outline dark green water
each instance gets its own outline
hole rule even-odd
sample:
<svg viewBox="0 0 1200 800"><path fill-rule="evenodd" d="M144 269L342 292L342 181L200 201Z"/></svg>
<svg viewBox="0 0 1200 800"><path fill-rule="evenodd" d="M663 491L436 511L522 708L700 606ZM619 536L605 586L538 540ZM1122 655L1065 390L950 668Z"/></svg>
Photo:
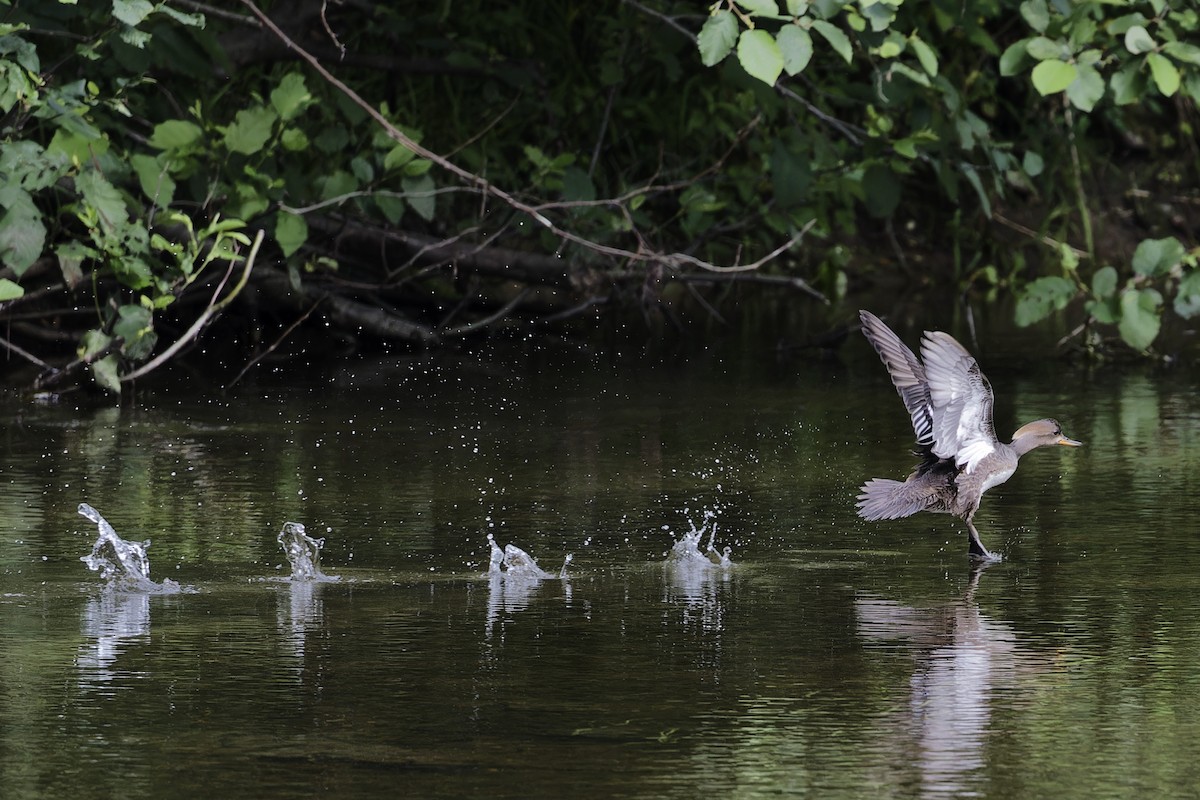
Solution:
<svg viewBox="0 0 1200 800"><path fill-rule="evenodd" d="M333 375L263 378L229 398L195 399L186 386L140 397L135 407L80 409L72 402L7 407L0 526L0 789L3 797L759 797L1192 797L1200 781L1200 540L1194 514L1200 427L1192 375L1088 371L1052 360L1038 365L1008 345L984 345L981 361L997 390L997 427L1006 433L1030 418L1053 414L1086 448L1032 452L1010 482L990 492L977 519L985 543L1006 561L972 575L962 525L946 515L870 524L854 517L856 487L870 476L902 477L910 466L908 420L875 355L856 335L836 361L695 353L677 360L545 351L362 360ZM151 539L152 573L200 590L176 596L111 595L79 560L95 540L95 526L75 513L80 501L94 505L126 539ZM716 512L719 546L730 544L736 566L727 572L682 573L662 567L672 538ZM322 565L338 584L290 586L276 534L288 519L327 539ZM552 573L573 553L567 581L489 582L487 533L528 550Z"/></svg>

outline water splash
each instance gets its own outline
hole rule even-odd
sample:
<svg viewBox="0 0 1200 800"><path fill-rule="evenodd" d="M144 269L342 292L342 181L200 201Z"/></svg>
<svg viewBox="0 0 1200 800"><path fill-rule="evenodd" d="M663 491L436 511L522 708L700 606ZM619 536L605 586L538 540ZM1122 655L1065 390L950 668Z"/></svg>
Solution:
<svg viewBox="0 0 1200 800"><path fill-rule="evenodd" d="M502 551L495 541L493 534L489 533L487 537L491 551L488 574L492 576L500 576L538 580L557 578L567 580L567 567L572 559L572 554L567 554L558 577L540 568L534 558L523 550L510 543Z"/></svg>
<svg viewBox="0 0 1200 800"><path fill-rule="evenodd" d="M146 551L151 541L132 542L122 539L108 521L95 509L85 502L78 505L78 513L97 524L99 534L92 548L91 554L79 557L92 571L98 572L108 588L119 592L145 594L174 594L186 591L176 582L167 578L160 584L149 578L150 566Z"/></svg>
<svg viewBox="0 0 1200 800"><path fill-rule="evenodd" d="M319 569L320 552L324 545L324 538L316 539L307 535L303 523L286 522L277 537L291 566L291 582L332 582L340 580L337 576L327 576Z"/></svg>
<svg viewBox="0 0 1200 800"><path fill-rule="evenodd" d="M671 567L706 571L711 570L726 570L734 565L731 559L732 547L726 546L719 552L714 545L718 526L715 519L716 515L714 511L705 511L703 524L698 530L693 521L689 519L690 530L677 540L667 555L666 564ZM709 537L706 547L702 550L701 544L706 533Z"/></svg>

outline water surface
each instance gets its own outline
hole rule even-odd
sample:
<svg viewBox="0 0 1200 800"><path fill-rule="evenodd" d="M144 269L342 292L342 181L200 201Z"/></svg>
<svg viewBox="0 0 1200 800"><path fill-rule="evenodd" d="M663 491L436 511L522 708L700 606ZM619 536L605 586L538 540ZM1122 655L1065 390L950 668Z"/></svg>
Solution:
<svg viewBox="0 0 1200 800"><path fill-rule="evenodd" d="M1011 481L989 493L976 520L985 541L1005 562L971 572L962 523L941 515L869 524L854 517L856 487L871 476L902 477L911 465L909 422L874 353L855 336L835 359L776 356L769 347L642 357L574 348L485 347L481 352L358 359L329 374L263 374L228 396L196 396L186 387L145 392L125 407L9 404L0 523L0 768L6 797L161 797L201 791L211 796L874 797L1188 796L1200 782L1194 750L1200 729L1200 546L1192 520L1200 431L1191 376L1140 369L1095 374L1059 360L1034 363L1007 342L984 339L982 363L997 390L997 427L1007 433L1031 418L1053 414L1086 448L1032 452ZM150 541L151 575L199 590L167 596L108 592L83 563L97 528L75 512L81 501L96 507L124 538ZM734 567L690 570L663 566L673 541L708 515L717 521L716 547L730 546ZM320 568L338 582L293 582L277 536L287 520L326 540ZM572 553L566 579L518 580L489 574L489 535L528 551L552 575Z"/></svg>

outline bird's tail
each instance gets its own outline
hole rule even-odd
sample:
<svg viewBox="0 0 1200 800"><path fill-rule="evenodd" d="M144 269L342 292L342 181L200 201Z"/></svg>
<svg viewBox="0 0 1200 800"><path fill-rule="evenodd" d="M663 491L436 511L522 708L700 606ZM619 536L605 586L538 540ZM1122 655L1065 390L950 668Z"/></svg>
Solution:
<svg viewBox="0 0 1200 800"><path fill-rule="evenodd" d="M914 491L909 483L883 478L873 478L861 487L861 492L857 498L858 515L867 520L897 519L910 516L926 509L929 505L930 498L926 493Z"/></svg>

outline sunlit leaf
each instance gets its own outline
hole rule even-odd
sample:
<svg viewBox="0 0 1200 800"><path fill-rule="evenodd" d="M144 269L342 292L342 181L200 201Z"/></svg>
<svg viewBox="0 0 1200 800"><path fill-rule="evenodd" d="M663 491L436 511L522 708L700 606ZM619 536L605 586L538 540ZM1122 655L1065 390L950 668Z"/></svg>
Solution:
<svg viewBox="0 0 1200 800"><path fill-rule="evenodd" d="M199 140L203 133L200 127L191 122L184 120L168 120L156 125L149 140L151 146L165 150L181 149L189 146Z"/></svg>
<svg viewBox="0 0 1200 800"><path fill-rule="evenodd" d="M813 20L812 29L817 31L843 59L846 63L850 63L852 59L852 47L849 39L841 29L824 20Z"/></svg>
<svg viewBox="0 0 1200 800"><path fill-rule="evenodd" d="M1043 32L1047 27L1049 23L1049 10L1045 0L1026 0L1020 4L1020 12L1022 17L1030 27L1039 32Z"/></svg>
<svg viewBox="0 0 1200 800"><path fill-rule="evenodd" d="M1190 64L1194 66L1200 66L1200 46L1180 41L1167 42L1163 47L1162 52L1181 62Z"/></svg>
<svg viewBox="0 0 1200 800"><path fill-rule="evenodd" d="M939 66L937 57L935 51L919 37L914 34L909 38L909 44L922 67L929 76L934 77L938 74Z"/></svg>
<svg viewBox="0 0 1200 800"><path fill-rule="evenodd" d="M1043 96L1049 95L1064 91L1077 78L1078 72L1075 66L1062 61L1054 60L1045 60L1036 65L1031 74L1032 81L1036 90Z"/></svg>
<svg viewBox="0 0 1200 800"><path fill-rule="evenodd" d="M296 72L290 72L281 79L279 84L271 93L270 98L272 106L282 120L287 121L293 119L311 103L313 99L306 86L303 76Z"/></svg>
<svg viewBox="0 0 1200 800"><path fill-rule="evenodd" d="M1133 25L1125 32L1124 41L1125 46L1128 51L1133 54L1139 54L1151 51L1155 48L1155 42L1146 29L1140 25Z"/></svg>
<svg viewBox="0 0 1200 800"><path fill-rule="evenodd" d="M91 364L91 368L94 379L99 386L120 395L121 389L118 370L117 356L109 355Z"/></svg>
<svg viewBox="0 0 1200 800"><path fill-rule="evenodd" d="M1066 95L1074 107L1086 112L1090 112L1103 96L1105 91L1105 83L1103 78L1097 70L1090 66L1080 66L1078 68L1077 78L1066 88Z"/></svg>
<svg viewBox="0 0 1200 800"><path fill-rule="evenodd" d="M139 24L154 11L155 7L149 0L112 0L112 12L114 17L127 25L134 26Z"/></svg>
<svg viewBox="0 0 1200 800"><path fill-rule="evenodd" d="M1168 58L1158 53L1149 53L1146 58L1156 85L1161 93L1165 96L1171 97L1178 91L1181 80L1178 70Z"/></svg>
<svg viewBox="0 0 1200 800"><path fill-rule="evenodd" d="M775 0L736 0L737 4L746 10L751 16L758 15L778 15L779 8Z"/></svg>
<svg viewBox="0 0 1200 800"><path fill-rule="evenodd" d="M224 140L227 148L232 152L250 155L259 152L271 136L274 124L279 119L274 110L263 106L240 110L235 117L234 122L226 128Z"/></svg>
<svg viewBox="0 0 1200 800"><path fill-rule="evenodd" d="M726 9L722 9L708 18L699 33L698 42L702 63L706 66L712 66L723 60L732 50L737 41L738 33L738 24L735 15Z"/></svg>
<svg viewBox="0 0 1200 800"><path fill-rule="evenodd" d="M0 278L0 302L8 301L22 297L25 289L18 284L7 278Z"/></svg>
<svg viewBox="0 0 1200 800"><path fill-rule="evenodd" d="M1026 52L1037 61L1052 60L1061 60L1067 53L1067 48L1061 42L1042 36L1026 40Z"/></svg>
<svg viewBox="0 0 1200 800"><path fill-rule="evenodd" d="M757 29L743 31L738 40L737 52L738 60L747 73L769 85L774 85L783 69L784 62L782 53L774 37L767 31Z"/></svg>
<svg viewBox="0 0 1200 800"><path fill-rule="evenodd" d="M783 65L786 72L790 75L796 75L803 71L810 61L813 53L813 46L811 35L804 29L796 25L784 25L777 35L777 42L783 57Z"/></svg>

